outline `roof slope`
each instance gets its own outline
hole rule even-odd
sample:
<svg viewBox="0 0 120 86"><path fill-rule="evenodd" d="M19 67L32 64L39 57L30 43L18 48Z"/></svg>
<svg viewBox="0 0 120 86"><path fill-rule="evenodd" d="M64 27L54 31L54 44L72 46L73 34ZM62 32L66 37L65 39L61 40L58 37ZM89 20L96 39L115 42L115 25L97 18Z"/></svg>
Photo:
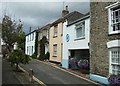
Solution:
<svg viewBox="0 0 120 86"><path fill-rule="evenodd" d="M51 24L54 25L55 25L61 22L64 22L67 18L68 24L84 16L85 15L76 11L72 11L74 12L71 12L66 15L65 16L58 19Z"/></svg>

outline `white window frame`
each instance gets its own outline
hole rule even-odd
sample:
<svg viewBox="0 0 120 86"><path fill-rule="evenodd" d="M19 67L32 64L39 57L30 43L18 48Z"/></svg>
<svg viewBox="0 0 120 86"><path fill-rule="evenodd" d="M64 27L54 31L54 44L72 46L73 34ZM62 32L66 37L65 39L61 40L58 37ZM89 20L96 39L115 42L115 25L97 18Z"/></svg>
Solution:
<svg viewBox="0 0 120 86"><path fill-rule="evenodd" d="M54 44L53 47L53 56L57 57L57 44Z"/></svg>
<svg viewBox="0 0 120 86"><path fill-rule="evenodd" d="M85 21L83 21L77 24L75 24L75 39L81 39L85 38ZM79 29L82 28L82 36L78 37L77 36L77 29Z"/></svg>
<svg viewBox="0 0 120 86"><path fill-rule="evenodd" d="M108 32L109 30L109 35L113 34L117 34L120 33L120 30L113 31L113 21L112 23L113 17L113 13L112 9L117 8L115 7L120 6L120 3L118 2L111 5L106 7L108 10L108 19L109 25ZM120 21L119 22L120 24Z"/></svg>
<svg viewBox="0 0 120 86"><path fill-rule="evenodd" d="M110 66L109 69L110 69L110 74L114 74L117 75L118 74L117 71L119 71L120 74L120 56L119 55L120 55L120 47L118 48L117 46L116 48L111 48L111 49L109 49L109 55L110 55L109 57L110 57L110 64L109 65ZM119 69L116 68L119 66ZM114 69L113 69L113 66L114 66ZM114 62L112 62L114 60ZM114 59L112 60L112 59ZM113 72L113 71L115 71ZM119 53L118 53L119 52ZM119 55L118 54L119 54ZM114 57L114 58L113 58ZM119 59L118 58L119 58Z"/></svg>
<svg viewBox="0 0 120 86"><path fill-rule="evenodd" d="M107 47L109 51L109 74L113 74L113 71L112 71L113 69L112 68L113 65L119 65L120 66L120 58L118 63L117 62L116 63L115 62L112 62L112 57L120 57L119 55L120 55L120 40L112 40L112 41L107 42ZM119 51L119 54L118 53L117 51ZM111 53L114 52L114 54ZM115 53L117 54L115 55ZM120 69L119 70L120 71ZM116 52L117 52L117 53ZM117 60L116 61L117 61Z"/></svg>
<svg viewBox="0 0 120 86"><path fill-rule="evenodd" d="M32 35L32 42L34 39L34 32Z"/></svg>
<svg viewBox="0 0 120 86"><path fill-rule="evenodd" d="M54 28L54 34L53 34L55 38L58 34L58 25L55 25Z"/></svg>

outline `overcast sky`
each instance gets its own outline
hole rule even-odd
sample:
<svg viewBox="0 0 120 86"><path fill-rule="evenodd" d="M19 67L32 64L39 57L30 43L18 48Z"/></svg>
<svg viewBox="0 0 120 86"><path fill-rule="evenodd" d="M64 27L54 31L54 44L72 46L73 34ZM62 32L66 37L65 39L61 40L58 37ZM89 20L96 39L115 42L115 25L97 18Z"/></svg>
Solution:
<svg viewBox="0 0 120 86"><path fill-rule="evenodd" d="M2 19L3 15L4 13L5 15L5 13L13 19L15 19L17 22L20 18L21 19L24 25L24 30L27 34L29 30L30 25L32 28L32 30L34 30L47 24L50 23L54 22L55 20L61 17L61 13L63 9L63 2L4 2L4 3L0 3L1 4L2 4L2 14L0 14L1 15L2 15L1 17L0 15L0 22ZM68 8L70 12L75 11L81 12L81 13L85 14L85 13L89 12L90 7L89 4L91 3L87 2L66 2L65 1L64 6L68 5ZM1 11L1 7L0 9Z"/></svg>

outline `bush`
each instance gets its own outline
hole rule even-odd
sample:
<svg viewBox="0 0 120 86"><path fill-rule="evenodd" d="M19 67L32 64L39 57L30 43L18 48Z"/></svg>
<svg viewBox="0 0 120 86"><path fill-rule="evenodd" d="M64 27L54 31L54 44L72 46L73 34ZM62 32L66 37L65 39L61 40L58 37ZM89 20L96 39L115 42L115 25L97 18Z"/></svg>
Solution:
<svg viewBox="0 0 120 86"><path fill-rule="evenodd" d="M110 75L110 77L108 79L109 83L113 86L120 86L120 75Z"/></svg>
<svg viewBox="0 0 120 86"><path fill-rule="evenodd" d="M70 58L69 63L69 67L73 69L78 69L77 60L76 58Z"/></svg>
<svg viewBox="0 0 120 86"><path fill-rule="evenodd" d="M85 69L89 69L89 64L88 60L84 59L85 60L81 60L78 62L78 66L81 68Z"/></svg>
<svg viewBox="0 0 120 86"><path fill-rule="evenodd" d="M26 54L21 50L14 50L10 55L8 60L12 63L10 64L16 64L16 70L18 70L18 64L20 63L25 64L29 62L30 60L29 56L28 55L24 55Z"/></svg>
<svg viewBox="0 0 120 86"><path fill-rule="evenodd" d="M50 54L51 53L47 52L44 57L46 58L44 58L45 60L48 59L49 61Z"/></svg>
<svg viewBox="0 0 120 86"><path fill-rule="evenodd" d="M34 53L31 57L35 59L37 59L36 53Z"/></svg>

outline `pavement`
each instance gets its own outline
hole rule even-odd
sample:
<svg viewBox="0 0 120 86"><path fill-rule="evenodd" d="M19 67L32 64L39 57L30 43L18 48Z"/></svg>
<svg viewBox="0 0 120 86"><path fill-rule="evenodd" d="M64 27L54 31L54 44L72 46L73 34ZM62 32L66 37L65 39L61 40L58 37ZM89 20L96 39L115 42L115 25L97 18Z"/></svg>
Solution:
<svg viewBox="0 0 120 86"><path fill-rule="evenodd" d="M30 69L34 69L33 70L34 77L39 81L37 82L41 82L45 84L43 85L56 85L54 86L59 85L67 85L78 86L82 85L81 86L83 85L88 86L100 86L100 84L94 82L83 77L77 75L73 73L61 68L57 66L46 63L35 59L33 59L29 62L30 63L25 65L21 64L19 65L27 72L31 71L30 70Z"/></svg>
<svg viewBox="0 0 120 86"><path fill-rule="evenodd" d="M14 73L9 63L4 59L2 61L2 86L10 85L17 86L23 86L17 78L16 79L15 73L15 71Z"/></svg>
<svg viewBox="0 0 120 86"><path fill-rule="evenodd" d="M2 62L2 86L42 86L40 84L33 80L34 81L30 81L30 76L26 73L23 71L22 70L18 72L14 71L15 69L15 67L11 67L9 62L7 60L3 59Z"/></svg>

